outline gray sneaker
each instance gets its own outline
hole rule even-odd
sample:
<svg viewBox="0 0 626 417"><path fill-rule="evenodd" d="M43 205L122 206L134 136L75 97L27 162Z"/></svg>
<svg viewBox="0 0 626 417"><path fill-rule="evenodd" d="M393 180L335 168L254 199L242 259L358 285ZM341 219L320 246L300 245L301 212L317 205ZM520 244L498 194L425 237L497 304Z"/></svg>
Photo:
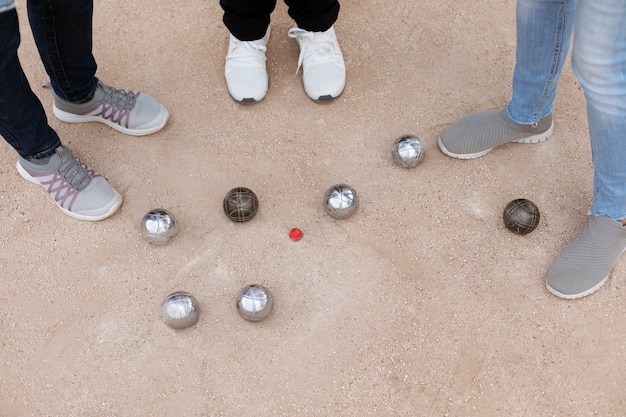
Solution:
<svg viewBox="0 0 626 417"><path fill-rule="evenodd" d="M59 146L54 154L46 161L27 160L19 156L16 167L21 176L32 183L43 186L64 213L74 218L82 220L95 221L101 220L110 216L118 209L122 201L121 197L108 183L105 179L96 172L88 167L75 157L67 147Z"/></svg>
<svg viewBox="0 0 626 417"><path fill-rule="evenodd" d="M53 112L58 119L70 123L93 122L101 122L125 134L137 136L147 135L156 132L164 127L169 117L168 111L159 103L149 95L137 92L113 88L105 85L99 81L94 96L90 101L83 103L73 103L60 99L53 91L54 101Z"/></svg>
<svg viewBox="0 0 626 417"><path fill-rule="evenodd" d="M619 222L604 216L592 216L580 234L565 247L554 261L547 275L547 289L556 296L567 299L573 299L583 297L597 291L607 280L610 273L620 256L626 250L626 228Z"/></svg>
<svg viewBox="0 0 626 417"><path fill-rule="evenodd" d="M553 129L553 123L551 115L544 117L535 125L522 125L511 120L506 109L497 109L474 113L463 118L447 128L440 136L438 141L441 151L449 156L461 159L471 159L483 156L496 147L509 143L538 143L546 140L551 136Z"/></svg>

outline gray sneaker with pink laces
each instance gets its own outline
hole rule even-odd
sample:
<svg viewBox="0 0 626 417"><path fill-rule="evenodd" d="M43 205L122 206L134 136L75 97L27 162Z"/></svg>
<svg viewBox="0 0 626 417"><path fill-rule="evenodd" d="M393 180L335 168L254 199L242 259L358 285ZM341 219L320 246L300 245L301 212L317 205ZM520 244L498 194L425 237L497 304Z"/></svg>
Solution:
<svg viewBox="0 0 626 417"><path fill-rule="evenodd" d="M19 156L16 167L21 176L32 183L43 186L61 210L66 214L77 219L91 221L96 221L104 219L112 215L120 206L122 202L122 198L103 177L76 158L66 146L59 146L50 157L39 160L27 160Z"/></svg>
<svg viewBox="0 0 626 417"><path fill-rule="evenodd" d="M53 92L54 100L53 113L60 120L71 123L94 122L101 122L127 135L141 136L154 133L164 127L169 117L168 111L152 97L143 93L120 89L108 86L99 81L92 100L82 103L74 103L63 100Z"/></svg>

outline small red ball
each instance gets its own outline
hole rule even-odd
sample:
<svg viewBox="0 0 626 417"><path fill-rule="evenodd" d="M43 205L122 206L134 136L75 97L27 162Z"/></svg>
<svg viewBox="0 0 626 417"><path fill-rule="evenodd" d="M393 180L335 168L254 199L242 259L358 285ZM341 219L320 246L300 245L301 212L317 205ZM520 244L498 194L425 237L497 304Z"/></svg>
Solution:
<svg viewBox="0 0 626 417"><path fill-rule="evenodd" d="M292 240L296 241L300 240L303 236L303 232L298 228L294 228L290 230L289 236Z"/></svg>

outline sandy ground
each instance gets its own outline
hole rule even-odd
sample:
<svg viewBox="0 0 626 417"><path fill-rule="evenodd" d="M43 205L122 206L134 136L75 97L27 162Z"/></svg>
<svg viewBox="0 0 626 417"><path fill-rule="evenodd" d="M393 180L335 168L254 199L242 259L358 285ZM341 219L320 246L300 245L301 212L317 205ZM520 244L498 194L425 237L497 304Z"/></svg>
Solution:
<svg viewBox="0 0 626 417"><path fill-rule="evenodd" d="M583 96L568 64L559 87L553 139L539 145L507 145L476 161L456 161L441 154L435 142L443 128L469 112L501 106L508 100L514 59L514 1L427 1L345 0L336 28L348 67L348 87L337 101L322 106L307 99L295 70L299 46L285 35L292 23L281 2L274 13L268 59L272 87L264 102L240 106L229 97L222 74L228 36L217 1L189 1L96 1L94 51L99 63L98 75L107 83L150 93L168 108L173 118L163 131L145 138L126 137L101 124L66 125L52 117L50 93L39 86L46 78L29 32L23 1L18 5L24 35L20 53L25 70L50 115L50 123L77 155L104 174L124 196L123 208L111 218L95 224L73 220L56 209L43 190L25 182L14 169L16 155L9 146L0 146L0 273L0 416L508 416L626 416L626 320L626 257L619 262L605 288L580 301L559 300L545 291L545 273L556 254L582 227L591 198L592 170ZM176 290L188 290L198 298L203 312L196 326L180 331L169 329L158 315L162 298ZM266 284L276 299L275 313L264 323L251 324L238 317L234 305L238 290L250 283ZM171 210L179 221L180 233L168 246L156 247L144 242L138 226L144 213L158 206ZM521 196L535 201L543 214L539 228L525 237L506 231L500 217L506 203ZM356 216L341 222L328 217L321 206L325 189L342 181L355 187L362 203ZM225 193L238 185L255 190L262 208L251 222L237 225L226 218L221 207ZM391 143L404 132L418 134L429 148L425 162L414 170L403 170L390 162ZM291 227L301 227L305 237L297 243L287 238Z"/></svg>

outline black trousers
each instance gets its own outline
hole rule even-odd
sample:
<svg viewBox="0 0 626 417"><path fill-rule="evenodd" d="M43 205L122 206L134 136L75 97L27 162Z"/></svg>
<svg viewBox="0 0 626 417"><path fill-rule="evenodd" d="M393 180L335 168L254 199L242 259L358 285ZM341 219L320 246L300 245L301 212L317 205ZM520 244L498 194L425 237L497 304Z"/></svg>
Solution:
<svg viewBox="0 0 626 417"><path fill-rule="evenodd" d="M262 38L265 34L270 22L270 15L276 6L277 0L220 0L220 4L224 12L223 21L233 36L242 41L250 41ZM340 7L338 0L284 0L288 8L288 13L300 28L309 31L325 31L331 27L337 19Z"/></svg>

